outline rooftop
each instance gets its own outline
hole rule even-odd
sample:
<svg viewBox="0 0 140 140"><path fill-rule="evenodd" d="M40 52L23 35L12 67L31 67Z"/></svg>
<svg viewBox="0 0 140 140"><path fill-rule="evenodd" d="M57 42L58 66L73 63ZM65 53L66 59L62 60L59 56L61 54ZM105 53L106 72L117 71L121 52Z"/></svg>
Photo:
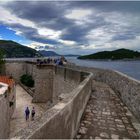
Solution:
<svg viewBox="0 0 140 140"><path fill-rule="evenodd" d="M2 82L0 82L0 95L3 95L8 88L8 85Z"/></svg>
<svg viewBox="0 0 140 140"><path fill-rule="evenodd" d="M0 82L7 84L10 88L11 86L12 88L13 84L15 84L14 80L10 78L7 76L0 76Z"/></svg>

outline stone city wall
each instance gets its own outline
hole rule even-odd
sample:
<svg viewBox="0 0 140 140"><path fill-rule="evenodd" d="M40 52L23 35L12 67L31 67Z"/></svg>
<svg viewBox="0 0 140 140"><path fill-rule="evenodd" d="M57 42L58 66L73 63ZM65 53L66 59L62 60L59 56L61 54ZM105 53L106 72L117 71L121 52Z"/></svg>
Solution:
<svg viewBox="0 0 140 140"><path fill-rule="evenodd" d="M10 61L7 60L5 64L5 67L6 75L11 76L18 82L20 81L20 76L22 76L24 74L28 74L32 76L34 78L36 74L36 66L34 62L22 61L12 61L8 60Z"/></svg>
<svg viewBox="0 0 140 140"><path fill-rule="evenodd" d="M89 68L72 65L70 66L73 70L65 71L65 68L59 68L55 69L57 70L56 76L57 75L54 79L54 91L53 97L59 96L64 91L66 90L66 92L68 88L63 89L63 86L60 84L65 85L64 87L67 87L68 82L67 84L66 80L71 78L74 80L67 80L72 82L71 83L70 85L77 83L71 81L78 81L80 80L78 74L72 72L74 72L74 69L77 70L82 69L80 70L89 71L93 73L93 79L97 80L98 81L104 82L110 86L112 87L112 89L116 91L123 101L129 108L138 119L140 120L140 109L139 105L140 101L139 95L140 91L140 82L129 77L121 73L115 71L102 69L96 68ZM25 64L25 62L11 62L6 63L6 72L8 75L12 75L15 79L19 80L19 78L22 74L27 73L29 73L35 77L36 69L34 68L36 68L34 64ZM59 89L56 85L58 84L60 88ZM73 71L70 73L69 75L69 71ZM72 85L71 89L73 87ZM60 81L62 82L57 82ZM64 77L64 81L63 79Z"/></svg>
<svg viewBox="0 0 140 140"><path fill-rule="evenodd" d="M72 90L69 94L65 94L64 98L54 106L52 108L45 112L43 116L38 120L34 122L26 128L17 133L14 138L22 138L41 139L45 138L49 139L54 138L52 139L67 138L74 138L77 132L81 118L88 100L91 92L92 74L90 73L85 73L86 76L84 78L84 72L82 73L79 71L76 71L77 74L79 72L79 78L76 78L77 79L83 79L76 87L76 88ZM72 72L74 75L74 72L68 69L64 70L66 71L70 71L67 73L68 72L64 72L71 75L68 76L67 74L67 80L70 79L68 80L72 79L72 81L76 81L75 80L75 77L72 76ZM63 68L61 67L55 69L55 74L60 76L61 75L64 79L65 75L59 73L58 71L63 72L59 69ZM71 78L73 77L74 79Z"/></svg>
<svg viewBox="0 0 140 140"><path fill-rule="evenodd" d="M12 86L11 84L11 86L8 90L9 106L10 118L12 117L14 112L16 108L16 86L14 82Z"/></svg>
<svg viewBox="0 0 140 140"><path fill-rule="evenodd" d="M32 76L33 78L33 80L36 75L36 64L34 62L30 62L26 61L26 74L28 74Z"/></svg>
<svg viewBox="0 0 140 140"><path fill-rule="evenodd" d="M106 71L102 73L99 78L97 77L96 79L101 81L107 84L114 90L115 90L118 95L127 106L133 113L137 118L140 122L140 82L133 79L123 74L116 71Z"/></svg>
<svg viewBox="0 0 140 140"><path fill-rule="evenodd" d="M53 97L53 89L54 73L54 66L52 65L37 65L36 68L36 74L34 78L35 80L35 92L33 96L33 100L31 101L35 102L39 102L39 103L43 102L52 101Z"/></svg>
<svg viewBox="0 0 140 140"><path fill-rule="evenodd" d="M9 137L10 127L10 120L9 107L8 92L7 93L8 87L8 85L4 84L5 83L0 83L0 139L5 139Z"/></svg>
<svg viewBox="0 0 140 140"><path fill-rule="evenodd" d="M60 66L56 66L55 69L55 74L58 75L59 75L64 78L65 81L71 81L75 83L75 84L79 84L80 80L81 81L80 77L81 79L81 72L76 70L71 69L73 68L68 68Z"/></svg>
<svg viewBox="0 0 140 140"><path fill-rule="evenodd" d="M45 102L51 100L52 100L55 102L58 98L58 96L64 94L64 93L68 93L74 89L77 86L81 79L80 74L80 73L71 69L67 69L67 70L63 67L55 67L52 65L51 64L52 68L48 65L36 66L36 64L35 62L21 61L7 61L6 64L6 74L13 77L18 83L20 80L20 76L24 74L27 74L32 75L32 76L35 81L35 95L34 93L30 94L33 96L33 102ZM53 95L52 93L53 91ZM43 95L45 96L42 96Z"/></svg>
<svg viewBox="0 0 140 140"><path fill-rule="evenodd" d="M19 62L15 61L6 61L5 66L5 72L7 76L12 76L18 83L20 79L20 75L21 76L26 73L26 63L23 61L17 61Z"/></svg>
<svg viewBox="0 0 140 140"><path fill-rule="evenodd" d="M54 69L55 73L53 85L53 97L59 96L60 95L64 93L64 99L49 110L43 115L41 119L36 122L32 124L27 128L19 132L15 137L16 138L73 138L75 134L79 124L80 119L84 110L86 104L88 100L91 90L91 78L98 81L103 82L109 85L116 92L131 111L140 121L140 106L139 108L140 100L140 82L125 75L119 72L115 71L96 68L89 68L77 66L70 66L72 69L62 67L58 67ZM9 64L9 66L7 63L8 68L10 68L8 72L7 73L13 70L12 72L11 72L17 80L22 73L30 71L32 73L34 72L34 68L30 67L28 71L25 67L25 63L21 64L20 63L19 66ZM77 70L92 72L93 76L92 77L88 75L84 72L78 72ZM68 86L74 83L76 87L74 86L70 87L70 90L67 90ZM71 83L70 84L69 83L67 87L67 82ZM18 71L16 74L16 70ZM69 92L69 94L66 93Z"/></svg>
<svg viewBox="0 0 140 140"><path fill-rule="evenodd" d="M118 95L131 111L140 122L140 81L134 79L128 76L117 71L103 69L95 68L90 68L78 66L70 66L74 69L83 70L85 71L89 71L93 73L93 79L98 81L103 82L109 85Z"/></svg>
<svg viewBox="0 0 140 140"><path fill-rule="evenodd" d="M57 100L60 95L61 97L65 94L68 94L77 87L80 82L81 74L80 72L74 71L71 69L66 69L65 67L57 66L55 68L55 73L53 86L54 88L53 93L53 97L54 101L56 98Z"/></svg>

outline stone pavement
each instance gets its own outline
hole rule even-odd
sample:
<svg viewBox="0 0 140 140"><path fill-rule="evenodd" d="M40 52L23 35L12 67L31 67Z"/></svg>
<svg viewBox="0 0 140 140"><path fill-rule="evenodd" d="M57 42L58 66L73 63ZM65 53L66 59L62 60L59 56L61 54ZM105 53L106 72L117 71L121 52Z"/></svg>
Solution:
<svg viewBox="0 0 140 140"><path fill-rule="evenodd" d="M43 113L46 109L46 104L40 103L32 103L32 98L23 88L18 85L16 85L16 109L12 117L10 124L10 139L13 135L14 136L15 133L29 125L30 125L31 121L32 123L33 121L32 122L30 118L27 122L25 119L25 116L24 111L25 113L25 108L28 106L30 109L31 112L32 107L35 107L36 112L35 116L35 120L40 118Z"/></svg>
<svg viewBox="0 0 140 140"><path fill-rule="evenodd" d="M122 102L110 87L102 83L97 82L93 82L93 93L92 93L88 103L82 119L81 122L76 138L79 139L138 139L139 137L137 130L134 128L133 121L134 116L132 115L128 109Z"/></svg>

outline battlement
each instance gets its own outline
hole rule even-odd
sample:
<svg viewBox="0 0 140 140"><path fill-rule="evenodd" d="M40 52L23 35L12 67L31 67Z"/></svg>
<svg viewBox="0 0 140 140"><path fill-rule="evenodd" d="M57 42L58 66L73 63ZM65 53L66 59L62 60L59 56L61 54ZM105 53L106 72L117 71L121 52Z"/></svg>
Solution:
<svg viewBox="0 0 140 140"><path fill-rule="evenodd" d="M19 62L13 61L15 62L8 62L5 64L6 70L6 75L11 76L17 81L15 82L20 82L20 76L24 74L31 74L35 82L35 90L32 96L32 102L38 103L43 102L41 103L48 102L53 102L54 104L50 109L45 111L41 118L36 121L32 122L27 128L23 129L16 134L13 138L29 138L36 139L45 138L49 139L54 138L58 139L67 138L74 138L77 132L81 118L85 108L90 96L91 90L94 90L94 86L91 81L94 80L105 83L111 87L117 94L127 106L135 116L139 119L139 114L140 110L139 105L140 99L139 101L139 96L140 88L139 90L140 83L137 81L121 73L114 71L110 70L106 70L94 68L90 68L75 66L70 66L64 67L52 65L37 65L33 62Z"/></svg>
<svg viewBox="0 0 140 140"><path fill-rule="evenodd" d="M87 72L75 70L69 68L58 66L52 64L38 65L34 62L23 61L21 62L17 61L10 62L12 61L8 61L7 63L6 61L5 68L6 68L5 72L7 76L12 76L18 84L19 82L20 84L20 77L24 74L28 74L32 76L35 82L34 91L33 95L32 96L32 102L37 103L44 103L51 102L55 105L54 106L45 112L43 116L42 116L40 120L35 121L29 125L29 127L22 130L15 135L15 138L51 138L72 138L75 136L79 126L80 120L90 95L91 91L91 84L92 74ZM38 134L38 129L42 129L41 130L43 133ZM66 132L64 136L64 131ZM54 125L50 125L50 123L52 124Z"/></svg>

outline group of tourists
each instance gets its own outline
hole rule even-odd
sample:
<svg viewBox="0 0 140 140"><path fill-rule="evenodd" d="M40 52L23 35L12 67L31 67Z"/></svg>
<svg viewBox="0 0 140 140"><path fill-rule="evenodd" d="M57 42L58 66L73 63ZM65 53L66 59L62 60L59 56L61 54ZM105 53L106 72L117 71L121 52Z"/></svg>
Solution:
<svg viewBox="0 0 140 140"><path fill-rule="evenodd" d="M63 56L60 58L53 58L41 59L37 59L37 63L38 65L47 64L53 64L60 65L64 65L68 62L67 61Z"/></svg>
<svg viewBox="0 0 140 140"><path fill-rule="evenodd" d="M29 107L26 107L25 112L25 117L26 121L29 120L30 116L30 111ZM35 114L35 108L33 107L31 111L31 120L34 120Z"/></svg>

